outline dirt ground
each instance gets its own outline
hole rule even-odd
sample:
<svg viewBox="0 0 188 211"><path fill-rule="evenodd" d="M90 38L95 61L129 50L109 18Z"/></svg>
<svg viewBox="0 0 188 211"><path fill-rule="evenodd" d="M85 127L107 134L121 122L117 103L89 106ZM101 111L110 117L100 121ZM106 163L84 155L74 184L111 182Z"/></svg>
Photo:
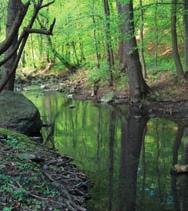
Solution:
<svg viewBox="0 0 188 211"><path fill-rule="evenodd" d="M93 83L86 78L88 78L88 74L87 70L78 70L75 74L67 75L66 73L52 74L40 72L34 73L26 73L22 72L17 79L17 86L16 86L18 90L23 89L31 85L37 85L41 87L45 91L53 90L62 92L68 95L73 95L74 98L83 100L87 99L94 100L102 98L105 95L110 92L114 92L116 97L120 103L127 103L129 99L128 94L128 84L126 83L120 87L117 80L114 86L110 87L107 82L101 81L98 84L99 88L98 89L97 96L92 96L93 88ZM176 75L169 71L158 74L154 77L149 75L146 80L151 90L150 94L147 96L146 100L152 101L163 102L171 102L188 101L188 80L178 80Z"/></svg>
<svg viewBox="0 0 188 211"><path fill-rule="evenodd" d="M48 149L42 145L33 141L21 134L20 134L0 128L0 203L0 210L5 211L32 211L37 210L46 211L50 210L63 211L71 211L73 210L84 211L88 210L84 207L87 193L88 181L86 176L81 172L77 168L72 162L72 158L66 156L62 156L53 150Z"/></svg>

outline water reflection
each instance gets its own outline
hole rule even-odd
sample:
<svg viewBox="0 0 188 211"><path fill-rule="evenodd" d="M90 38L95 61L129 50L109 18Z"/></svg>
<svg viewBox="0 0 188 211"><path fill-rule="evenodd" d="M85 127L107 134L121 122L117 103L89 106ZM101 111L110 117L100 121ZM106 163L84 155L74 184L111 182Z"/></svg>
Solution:
<svg viewBox="0 0 188 211"><path fill-rule="evenodd" d="M89 210L94 211L146 211L150 210L155 211L168 210L183 211L187 210L188 204L188 180L187 176L171 176L170 173L171 166L178 163L188 164L188 140L186 122L180 121L172 121L167 119L155 118L150 119L138 109L133 108L129 109L124 106L116 108L104 105L94 105L88 102L73 101L70 99L66 99L60 94L54 93L38 96L32 93L25 93L39 108L44 122L52 127L42 129L45 143L54 148L73 157L75 161L89 176L92 182L91 194L92 198L88 204Z"/></svg>
<svg viewBox="0 0 188 211"><path fill-rule="evenodd" d="M125 211L129 210L133 211L136 210L136 196L137 178L137 174L140 155L143 142L145 134L146 122L147 124L148 119L146 116L142 116L142 114L138 111L133 110L135 109L131 109L128 114L126 123L122 122L121 131L121 149L120 147L121 153L120 169L119 188L119 211Z"/></svg>

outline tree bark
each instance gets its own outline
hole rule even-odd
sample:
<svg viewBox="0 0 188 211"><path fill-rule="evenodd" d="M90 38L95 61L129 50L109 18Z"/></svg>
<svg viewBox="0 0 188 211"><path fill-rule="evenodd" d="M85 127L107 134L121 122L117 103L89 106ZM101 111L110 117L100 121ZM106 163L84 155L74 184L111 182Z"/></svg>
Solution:
<svg viewBox="0 0 188 211"><path fill-rule="evenodd" d="M109 82L112 87L113 84L113 74L114 60L114 56L111 37L111 33L110 16L110 12L109 1L107 0L103 0L104 7L105 19L105 29L106 41L107 57L108 67L109 65L110 78Z"/></svg>
<svg viewBox="0 0 188 211"><path fill-rule="evenodd" d="M155 28L154 26L155 40L155 49L154 47L155 53L155 71L158 71L158 56L159 40L159 34L158 19L158 0L155 0L155 7L154 20L154 24Z"/></svg>
<svg viewBox="0 0 188 211"><path fill-rule="evenodd" d="M53 22L50 26L49 30L45 29L47 28L38 29L34 29L32 28L35 21L37 17L40 10L44 8L49 6L54 3L54 1L48 2L50 3L43 4L43 0L39 0L37 4L35 2L34 4L34 8L32 16L27 26L28 27L25 27L19 37L19 40L17 37L17 42L15 43L15 47L8 53L4 60L0 62L1 65L4 64L4 61L9 61L15 55L17 50L18 50L17 55L14 61L12 61L11 68L9 65L9 71L6 72L6 77L2 78L0 85L0 92L5 89L5 87L15 74L17 68L23 52L28 39L30 33L35 33L48 35L52 35L52 32L56 21L55 18ZM29 2L24 5L22 3L25 15L29 6ZM19 30L19 29L20 28L16 29Z"/></svg>
<svg viewBox="0 0 188 211"><path fill-rule="evenodd" d="M172 27L171 25L172 29L171 28L172 32L172 46L174 59L176 67L177 75L182 78L184 74L183 72L183 68L180 57L178 49L178 42L177 37L176 22L177 18L176 13L177 8L176 3L177 5L177 0L172 0L172 8L171 21Z"/></svg>
<svg viewBox="0 0 188 211"><path fill-rule="evenodd" d="M16 17L18 16L18 12L21 10L22 2L19 0L9 0L8 4L7 15L6 33L6 37L8 37L11 32L13 24L14 24L15 18ZM8 77L7 76L10 72L12 68L12 64L13 64L17 56L17 52L15 52L11 58L3 65L3 70L2 77L4 78ZM18 41L18 28L15 33L10 46L6 52L4 53L5 57L9 55L14 49ZM15 73L13 74L12 74L10 79L6 86L5 85L5 89L10 90L14 90Z"/></svg>
<svg viewBox="0 0 188 211"><path fill-rule="evenodd" d="M184 20L185 36L185 71L188 71L188 1L186 0L184 0Z"/></svg>
<svg viewBox="0 0 188 211"><path fill-rule="evenodd" d="M141 64L139 59L139 55L138 51L137 44L134 32L134 19L133 6L133 2L134 1L130 0L125 3L124 4L119 1L119 3L121 6L123 10L125 15L124 20L124 29L126 37L125 44L125 52L127 68L129 83L129 90L130 100L134 103L138 102L142 98L149 92L149 88L144 80L142 73L142 69Z"/></svg>
<svg viewBox="0 0 188 211"><path fill-rule="evenodd" d="M92 16L93 28L93 36L95 47L95 52L96 56L97 66L98 70L100 68L100 64L101 56L99 47L100 43L97 37L97 31L96 27L97 29L97 24L96 19L94 14L95 6L95 0L93 0L92 5L92 14L91 18Z"/></svg>
<svg viewBox="0 0 188 211"><path fill-rule="evenodd" d="M144 53L144 11L143 7L142 0L139 0L140 6L140 22L141 20L140 27L140 40L141 44L140 51L140 57L142 68L143 77L146 78L147 76L146 69L146 65Z"/></svg>
<svg viewBox="0 0 188 211"><path fill-rule="evenodd" d="M124 26L125 16L125 12L122 7L122 4L118 1L120 0L116 0L117 9L119 14L119 30L120 34L119 39L119 51L118 49L119 60L120 70L124 72L126 71L126 65L127 67L126 63L125 48L125 33Z"/></svg>
<svg viewBox="0 0 188 211"><path fill-rule="evenodd" d="M182 65L179 53L178 46L177 29L176 31L177 17L176 13L177 11L177 0L172 0L171 18L171 25L172 41L172 47L174 60L176 68L176 71L179 78L183 78L184 76L183 66Z"/></svg>

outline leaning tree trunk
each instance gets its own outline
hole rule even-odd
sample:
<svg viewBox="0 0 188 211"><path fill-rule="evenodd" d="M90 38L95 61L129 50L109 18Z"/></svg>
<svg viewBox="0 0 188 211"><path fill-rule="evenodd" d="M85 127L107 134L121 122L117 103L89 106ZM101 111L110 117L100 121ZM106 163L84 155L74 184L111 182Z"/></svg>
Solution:
<svg viewBox="0 0 188 211"><path fill-rule="evenodd" d="M9 0L8 3L7 16L6 33L6 37L8 37L12 29L12 24L13 26L15 18L18 14L18 10L19 11L22 4L23 3L19 0ZM12 68L12 65L16 59L17 55L17 52L15 52L11 59L8 60L3 66L2 71L3 69L2 76L4 78L6 78L9 74ZM17 43L18 37L18 33L16 33L14 37L10 46L6 52L4 53L5 57L9 55L13 50L15 47ZM14 90L15 73L13 74L12 74L10 79L5 88L5 89L10 90Z"/></svg>
<svg viewBox="0 0 188 211"><path fill-rule="evenodd" d="M172 47L174 60L176 68L176 71L179 78L183 78L184 76L183 68L180 57L178 47L177 28L176 30L177 16L176 14L177 10L177 0L172 0L171 18L171 25L172 41Z"/></svg>
<svg viewBox="0 0 188 211"><path fill-rule="evenodd" d="M51 24L49 29L44 28L38 29L34 29L33 26L36 19L38 15L40 10L44 8L49 6L54 3L54 1L44 4L43 5L43 0L38 1L38 3L33 2L34 4L34 8L33 13L27 25L23 30L22 32L16 40L13 39L18 36L18 32L25 16L28 10L29 4L30 6L30 1L23 5L21 1L18 1L20 4L18 8L18 14L20 14L15 17L15 21L14 21L10 30L10 34L8 34L6 40L0 43L0 54L8 49L8 50L12 47L14 42L15 47L11 50L9 54L6 52L7 53L4 59L0 61L0 67L15 56L15 60L12 62L11 67L9 65L9 70L6 74L4 78L2 78L0 85L0 92L3 90L13 75L15 79L15 73L17 68L23 52L29 36L30 33L44 34L50 36L52 35L53 29L56 21L55 18L52 24ZM15 7L10 4L11 8L15 9L13 8ZM14 1L10 0L11 4ZM9 19L8 22L9 24ZM17 50L17 55L16 53ZM13 83L12 86L14 85Z"/></svg>
<svg viewBox="0 0 188 211"><path fill-rule="evenodd" d="M142 69L139 57L138 49L136 40L134 32L134 19L133 6L133 2L132 0L126 1L128 2L123 4L120 0L119 1L119 5L120 3L122 7L125 15L124 22L124 28L126 37L125 44L125 52L127 68L129 83L129 91L130 99L133 103L137 102L147 94L149 90L149 88L144 80L142 73Z"/></svg>

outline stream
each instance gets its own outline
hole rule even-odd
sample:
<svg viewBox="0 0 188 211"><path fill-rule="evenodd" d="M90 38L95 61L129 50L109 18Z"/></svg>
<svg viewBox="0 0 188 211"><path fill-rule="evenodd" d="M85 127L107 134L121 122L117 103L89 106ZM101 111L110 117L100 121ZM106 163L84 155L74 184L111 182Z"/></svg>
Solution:
<svg viewBox="0 0 188 211"><path fill-rule="evenodd" d="M35 91L31 91L23 93L39 108L43 122L51 125L53 127L43 128L42 133L46 145L74 158L75 163L89 178L91 182L90 194L92 199L88 201L88 211L146 211L150 210L155 211L166 211L187 210L188 204L188 177L184 175L178 176L171 176L170 171L172 165L178 163L183 164L188 162L188 128L174 121L160 118L149 118L129 109L125 106L119 106L101 105L86 101L76 101L64 97L61 93L55 92L43 93Z"/></svg>

